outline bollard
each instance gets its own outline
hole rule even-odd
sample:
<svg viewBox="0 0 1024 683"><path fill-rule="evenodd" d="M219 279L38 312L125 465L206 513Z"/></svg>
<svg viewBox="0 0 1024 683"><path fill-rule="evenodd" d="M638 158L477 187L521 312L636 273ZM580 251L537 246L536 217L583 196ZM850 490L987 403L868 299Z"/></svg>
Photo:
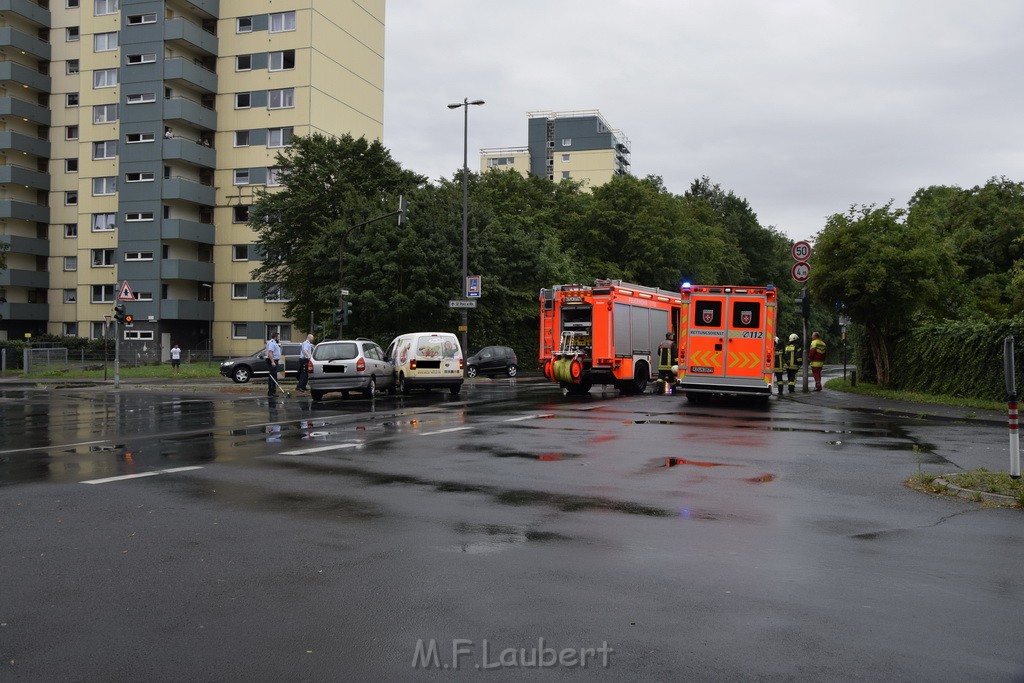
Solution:
<svg viewBox="0 0 1024 683"><path fill-rule="evenodd" d="M857 382L857 371L855 368L850 370L850 383L851 387L855 387Z"/></svg>

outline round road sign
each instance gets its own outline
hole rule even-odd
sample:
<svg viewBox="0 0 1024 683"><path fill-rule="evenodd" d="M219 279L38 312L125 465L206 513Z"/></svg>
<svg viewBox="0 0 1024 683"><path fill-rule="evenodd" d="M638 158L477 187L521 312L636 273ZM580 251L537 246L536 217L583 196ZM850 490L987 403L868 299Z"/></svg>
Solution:
<svg viewBox="0 0 1024 683"><path fill-rule="evenodd" d="M797 241L792 247L791 252L794 259L799 262L807 261L811 253L811 245L806 241Z"/></svg>
<svg viewBox="0 0 1024 683"><path fill-rule="evenodd" d="M793 279L798 282L806 282L808 278L810 270L809 264L803 261L799 261L794 264L791 270Z"/></svg>

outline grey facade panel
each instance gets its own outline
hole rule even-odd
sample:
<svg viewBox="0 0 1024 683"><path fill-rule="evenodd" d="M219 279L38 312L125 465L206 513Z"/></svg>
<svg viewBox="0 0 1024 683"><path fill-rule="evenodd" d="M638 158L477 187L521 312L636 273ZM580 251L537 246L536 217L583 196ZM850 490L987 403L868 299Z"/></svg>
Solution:
<svg viewBox="0 0 1024 683"><path fill-rule="evenodd" d="M598 118L593 116L589 117L555 119L555 151L564 152L586 150L606 150L614 148L614 140L611 131L607 130L602 131L603 126ZM564 140L571 140L571 145L563 145Z"/></svg>
<svg viewBox="0 0 1024 683"><path fill-rule="evenodd" d="M266 107L268 102L268 93L265 89L260 91L253 91L251 94L251 108L262 107Z"/></svg>
<svg viewBox="0 0 1024 683"><path fill-rule="evenodd" d="M268 69L269 58L268 53L263 53L256 53L251 56L252 62L252 70L263 69Z"/></svg>
<svg viewBox="0 0 1024 683"><path fill-rule="evenodd" d="M250 131L250 145L267 145L268 133L267 129L256 129Z"/></svg>
<svg viewBox="0 0 1024 683"><path fill-rule="evenodd" d="M252 16L253 24L253 31L267 31L269 28L269 14L261 14Z"/></svg>

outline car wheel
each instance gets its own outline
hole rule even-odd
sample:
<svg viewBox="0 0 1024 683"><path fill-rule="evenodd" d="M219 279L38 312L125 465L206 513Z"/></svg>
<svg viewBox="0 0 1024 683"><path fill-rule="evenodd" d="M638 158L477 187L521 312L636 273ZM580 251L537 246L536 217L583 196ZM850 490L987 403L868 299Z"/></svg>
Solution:
<svg viewBox="0 0 1024 683"><path fill-rule="evenodd" d="M317 402L322 401L325 391L311 390L311 396L312 400Z"/></svg>
<svg viewBox="0 0 1024 683"><path fill-rule="evenodd" d="M234 382L241 384L247 383L251 378L252 375L250 367L244 366L236 366L232 372L232 378Z"/></svg>
<svg viewBox="0 0 1024 683"><path fill-rule="evenodd" d="M400 374L398 382L398 391L402 394L407 396L410 392L410 388L407 383L404 374Z"/></svg>
<svg viewBox="0 0 1024 683"><path fill-rule="evenodd" d="M461 384L457 385L454 385L449 388L450 394L452 396L458 396L461 390Z"/></svg>
<svg viewBox="0 0 1024 683"><path fill-rule="evenodd" d="M516 377L518 373L518 369L516 365L512 364L507 367L507 373L509 377Z"/></svg>
<svg viewBox="0 0 1024 683"><path fill-rule="evenodd" d="M469 378L474 378L478 376L478 371L477 366L471 365L466 368L466 376Z"/></svg>
<svg viewBox="0 0 1024 683"><path fill-rule="evenodd" d="M376 392L376 382L375 377L371 376L368 382L367 386L363 391L363 395L367 398L372 398Z"/></svg>

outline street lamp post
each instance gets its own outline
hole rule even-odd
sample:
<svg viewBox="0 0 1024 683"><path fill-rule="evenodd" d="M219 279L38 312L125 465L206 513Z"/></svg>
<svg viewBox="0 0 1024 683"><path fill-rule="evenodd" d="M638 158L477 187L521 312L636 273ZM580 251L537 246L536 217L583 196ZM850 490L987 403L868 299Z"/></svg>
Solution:
<svg viewBox="0 0 1024 683"><path fill-rule="evenodd" d="M470 101L466 97L462 103L447 104L449 109L464 108L464 149L463 182L462 240L462 296L465 297L466 284L468 277L468 107L483 105L485 101L481 100ZM468 355L468 309L462 308L461 338L463 353Z"/></svg>

